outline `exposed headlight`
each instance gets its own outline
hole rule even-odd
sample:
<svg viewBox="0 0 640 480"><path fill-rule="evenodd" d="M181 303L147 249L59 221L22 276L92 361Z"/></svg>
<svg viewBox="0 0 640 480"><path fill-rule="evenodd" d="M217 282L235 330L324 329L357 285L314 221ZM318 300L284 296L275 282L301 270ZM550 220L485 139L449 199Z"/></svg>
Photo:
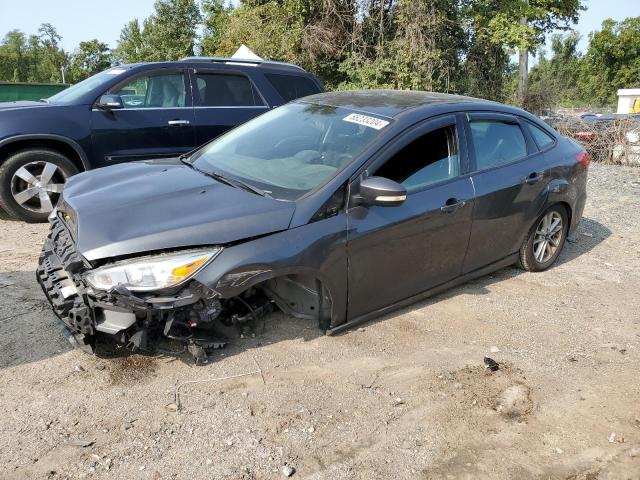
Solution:
<svg viewBox="0 0 640 480"><path fill-rule="evenodd" d="M87 282L95 289L104 290L109 290L114 287L121 285L132 291L151 291L175 286L189 279L222 251L222 247L203 251L188 251L172 254L165 254L123 261L91 271L86 277Z"/></svg>

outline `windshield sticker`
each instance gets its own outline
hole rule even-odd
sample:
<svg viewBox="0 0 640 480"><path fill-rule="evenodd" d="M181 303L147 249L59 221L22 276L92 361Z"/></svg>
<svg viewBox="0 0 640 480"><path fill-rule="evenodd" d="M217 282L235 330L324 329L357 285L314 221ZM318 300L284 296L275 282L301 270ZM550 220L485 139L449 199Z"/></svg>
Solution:
<svg viewBox="0 0 640 480"><path fill-rule="evenodd" d="M112 69L105 72L106 73L112 75L118 75L123 73L127 70L120 68L115 68L117 69Z"/></svg>
<svg viewBox="0 0 640 480"><path fill-rule="evenodd" d="M369 116L360 114L352 113L343 119L344 121L349 122L379 130L383 128L389 124L389 122L384 120Z"/></svg>

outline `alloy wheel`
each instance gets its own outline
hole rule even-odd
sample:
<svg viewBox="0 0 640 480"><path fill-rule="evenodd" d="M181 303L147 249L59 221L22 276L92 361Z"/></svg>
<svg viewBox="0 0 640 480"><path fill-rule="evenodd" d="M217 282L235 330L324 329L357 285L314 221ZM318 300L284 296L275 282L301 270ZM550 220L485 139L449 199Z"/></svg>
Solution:
<svg viewBox="0 0 640 480"><path fill-rule="evenodd" d="M563 232L563 223L562 216L557 211L553 210L543 216L538 225L535 234L533 244L533 251L534 257L537 262L542 264L548 262L555 254L561 244Z"/></svg>
<svg viewBox="0 0 640 480"><path fill-rule="evenodd" d="M64 187L67 177L61 168L53 163L44 161L33 161L19 168L14 174L11 181L11 194L18 205L27 210L37 213L48 213L52 211Z"/></svg>

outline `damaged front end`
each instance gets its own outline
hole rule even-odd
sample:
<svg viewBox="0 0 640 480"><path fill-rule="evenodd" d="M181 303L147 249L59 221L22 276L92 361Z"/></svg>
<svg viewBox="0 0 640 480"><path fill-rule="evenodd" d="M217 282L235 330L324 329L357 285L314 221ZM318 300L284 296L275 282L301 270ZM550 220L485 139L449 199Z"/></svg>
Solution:
<svg viewBox="0 0 640 480"><path fill-rule="evenodd" d="M150 287L156 280L147 278L154 262L153 257L146 257L145 270L122 273L123 268L118 269L117 264L108 265L95 269L77 250L69 230L61 218L51 218L51 230L44 244L37 271L37 279L56 314L65 325L65 335L74 345L88 352L95 352L96 345L106 339L135 350L152 351L163 338L182 342L199 363L205 363L212 350L226 346L229 337L236 334L245 335L250 333L261 317L273 310L273 303L261 289L251 288L232 298L222 298L218 292L193 279L193 274L216 257L217 252L187 251L178 252L180 257L185 257L181 264L155 266L166 281L157 289ZM135 287L127 288L126 282L119 282L122 275L129 279L134 277Z"/></svg>

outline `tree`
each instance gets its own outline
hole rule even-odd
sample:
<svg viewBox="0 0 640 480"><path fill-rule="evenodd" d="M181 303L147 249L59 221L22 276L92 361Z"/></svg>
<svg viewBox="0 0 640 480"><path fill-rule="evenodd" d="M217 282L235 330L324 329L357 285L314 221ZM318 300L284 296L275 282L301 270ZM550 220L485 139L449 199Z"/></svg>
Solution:
<svg viewBox="0 0 640 480"><path fill-rule="evenodd" d="M202 19L200 11L195 0L157 0L154 6L156 12L152 19L149 35L150 42L153 47L155 54L151 55L154 60L176 60L186 56L193 56L197 37L197 29Z"/></svg>
<svg viewBox="0 0 640 480"><path fill-rule="evenodd" d="M537 105L539 110L557 106L571 107L582 103L578 88L579 77L583 64L583 60L576 48L580 39L579 33L571 32L566 35L556 34L551 37L551 47L552 57L547 59L544 51L539 52L539 59L537 65L532 68L530 75L529 102Z"/></svg>
<svg viewBox="0 0 640 480"><path fill-rule="evenodd" d="M59 42L62 38L54 27L48 23L43 23L38 30L41 53L39 60L39 64L42 72L41 77L43 81L56 82L60 82L65 80L64 75L64 70L68 69L69 61L69 56L59 46ZM45 78L47 74L49 78Z"/></svg>
<svg viewBox="0 0 640 480"><path fill-rule="evenodd" d="M77 82L102 71L110 67L112 63L111 52L107 44L99 41L96 39L80 42L78 50L73 54L72 58L71 67L72 81Z"/></svg>
<svg viewBox="0 0 640 480"><path fill-rule="evenodd" d="M218 49L231 13L234 8L230 5L226 5L224 0L203 0L202 4L203 16L203 29L201 42L200 46L201 54L210 56L215 55Z"/></svg>
<svg viewBox="0 0 640 480"><path fill-rule="evenodd" d="M18 30L12 30L6 34L0 46L0 80L7 81L22 82L27 81L28 67L26 60L28 53L28 47L25 34Z"/></svg>
<svg viewBox="0 0 640 480"><path fill-rule="evenodd" d="M218 50L222 55L231 56L242 43L246 45L260 56L270 59L291 62L296 62L300 56L304 24L304 17L300 7L304 3L300 0L283 0L279 2L271 2L245 1L229 15L228 22L218 43Z"/></svg>
<svg viewBox="0 0 640 480"><path fill-rule="evenodd" d="M118 63L123 63L127 64L132 63L136 63L144 61L145 49L145 40L138 20L134 19L127 24L121 31L119 40L116 48L113 53L114 56Z"/></svg>
<svg viewBox="0 0 640 480"><path fill-rule="evenodd" d="M491 41L506 48L515 48L520 50L519 67L520 75L518 89L518 99L521 104L526 102L527 82L527 65L529 52L534 51L544 42L546 34L555 30L565 30L577 22L579 12L585 9L582 0L467 0L472 10L478 8L484 11L488 34Z"/></svg>
<svg viewBox="0 0 640 480"><path fill-rule="evenodd" d="M602 106L615 106L617 97L617 89L640 87L640 17L631 17L619 22L609 19L603 22L601 30L590 35L589 46L584 59L584 66L580 76L580 90L584 98L590 98Z"/></svg>
<svg viewBox="0 0 640 480"><path fill-rule="evenodd" d="M156 61L177 60L183 57L194 55L197 36L197 29L202 19L200 11L194 0L156 0L154 5L155 13L148 18L144 20L142 30L137 20L128 23L123 29L115 52L118 59L126 63L130 63L142 61Z"/></svg>

